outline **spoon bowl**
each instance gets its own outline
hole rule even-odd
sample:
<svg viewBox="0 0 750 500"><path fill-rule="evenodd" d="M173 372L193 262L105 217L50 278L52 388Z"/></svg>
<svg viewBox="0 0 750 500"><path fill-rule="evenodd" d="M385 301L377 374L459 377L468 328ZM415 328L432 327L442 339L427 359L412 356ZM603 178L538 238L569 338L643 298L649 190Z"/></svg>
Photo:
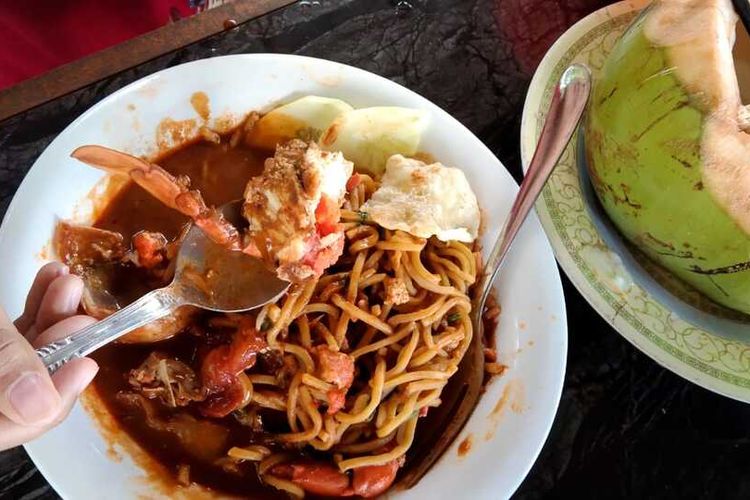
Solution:
<svg viewBox="0 0 750 500"><path fill-rule="evenodd" d="M181 296L185 303L216 312L241 312L251 310L276 300L287 290L290 284L280 279L259 259L238 251L229 251L206 236L201 229L193 225L184 239L177 257L174 280L170 286ZM240 230L247 225L241 213L242 201L238 200L223 205L220 209L225 219Z"/></svg>
<svg viewBox="0 0 750 500"><path fill-rule="evenodd" d="M69 336L36 350L49 372L53 373L70 360L86 356L97 349L142 326L167 315L179 307L189 305L216 312L236 313L254 309L276 300L286 292L291 283L281 280L258 259L241 252L230 250L212 241L201 229L193 224L182 243L176 260L175 275L171 283L165 287L151 291L127 306L104 319ZM226 220L240 229L245 222L241 214L242 200L223 205L220 209Z"/></svg>

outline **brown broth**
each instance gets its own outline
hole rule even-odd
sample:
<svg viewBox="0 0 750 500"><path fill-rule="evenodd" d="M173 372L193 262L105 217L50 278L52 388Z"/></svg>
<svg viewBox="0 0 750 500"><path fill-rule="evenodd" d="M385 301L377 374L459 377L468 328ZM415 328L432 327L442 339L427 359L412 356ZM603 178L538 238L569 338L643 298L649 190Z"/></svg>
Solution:
<svg viewBox="0 0 750 500"><path fill-rule="evenodd" d="M220 454L206 452L216 444L207 441L191 450L184 447L174 434L149 427L141 410L122 403L116 395L131 390L127 381L129 371L139 366L152 351L159 351L196 367L196 351L200 344L197 338L186 332L172 339L154 344L112 344L97 351L93 356L100 365L100 371L94 381L94 389L120 427L148 453L175 476L180 466L189 465L191 481L221 492L248 498L287 498L284 494L261 484L252 465L240 467L240 474L228 472L214 463L215 459L223 457L229 446L250 444L252 435L250 430L231 417L220 419L205 419L192 410L183 408L176 411L156 403L160 416L167 419L179 412L216 423L225 429L228 437ZM266 154L239 145L235 148L203 142L197 142L164 156L158 160L158 164L174 175L187 175L191 180L192 187L200 190L207 204L217 206L242 197L245 184L251 177L260 173ZM169 238L176 237L188 219L163 205L136 184L129 183L112 198L95 223L96 227L121 232L127 239L140 230L160 231ZM141 276L133 272L117 274L118 288L133 290L134 294L144 294L145 286ZM196 434L195 440L210 439ZM176 478L164 478L176 484Z"/></svg>

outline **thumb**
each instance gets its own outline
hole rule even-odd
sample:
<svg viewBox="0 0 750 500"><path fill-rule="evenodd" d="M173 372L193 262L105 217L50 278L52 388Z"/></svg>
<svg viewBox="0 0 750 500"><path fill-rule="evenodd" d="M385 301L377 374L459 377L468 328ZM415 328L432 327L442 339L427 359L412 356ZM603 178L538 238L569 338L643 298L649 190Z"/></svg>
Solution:
<svg viewBox="0 0 750 500"><path fill-rule="evenodd" d="M4 311L0 307L0 413L18 424L37 426L47 424L56 418L62 410L61 398L43 364L31 346L16 329Z"/></svg>

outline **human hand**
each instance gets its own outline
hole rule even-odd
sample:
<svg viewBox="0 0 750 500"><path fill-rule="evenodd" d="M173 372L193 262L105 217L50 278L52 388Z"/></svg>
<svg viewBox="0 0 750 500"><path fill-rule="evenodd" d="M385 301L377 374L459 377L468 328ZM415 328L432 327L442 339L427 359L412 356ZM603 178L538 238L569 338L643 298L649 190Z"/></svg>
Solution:
<svg viewBox="0 0 750 500"><path fill-rule="evenodd" d="M36 348L69 335L94 322L93 318L77 314L84 283L76 276L69 274L67 266L53 262L42 267L38 273L27 297L24 312L15 322L11 322L4 310L0 307L0 450L11 448L35 438L56 425L66 417L79 395L99 370L97 365L91 358L83 358L70 361L50 377L41 360L35 352Z"/></svg>

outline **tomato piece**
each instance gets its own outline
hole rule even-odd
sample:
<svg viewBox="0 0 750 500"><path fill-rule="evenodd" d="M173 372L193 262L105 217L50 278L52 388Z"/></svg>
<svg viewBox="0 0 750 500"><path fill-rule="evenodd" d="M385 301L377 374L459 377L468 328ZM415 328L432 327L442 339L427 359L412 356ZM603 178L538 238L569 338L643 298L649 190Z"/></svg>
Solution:
<svg viewBox="0 0 750 500"><path fill-rule="evenodd" d="M340 209L337 203L325 194L323 194L315 211L316 225L317 231L320 236L325 236L339 230Z"/></svg>
<svg viewBox="0 0 750 500"><path fill-rule="evenodd" d="M318 495L339 497L352 495L352 490L350 486L350 479L348 475L339 471L335 466L327 463L310 461L305 462L281 464L272 468L271 473L289 480L310 493Z"/></svg>
<svg viewBox="0 0 750 500"><path fill-rule="evenodd" d="M210 394L201 406L200 410L202 414L210 417L221 418L226 416L235 410L239 408L245 397L244 388L240 381L235 378L229 387L225 387L219 392Z"/></svg>
<svg viewBox="0 0 750 500"><path fill-rule="evenodd" d="M346 392L342 390L331 390L327 392L329 404L326 414L332 415L344 408L346 401Z"/></svg>
<svg viewBox="0 0 750 500"><path fill-rule="evenodd" d="M392 484L397 474L399 467L399 460L394 460L385 464L377 466L367 466L354 469L353 474L352 487L354 494L367 498L375 497L385 492Z"/></svg>
<svg viewBox="0 0 750 500"><path fill-rule="evenodd" d="M349 388L353 382L355 369L354 365L354 361L352 357L342 352L336 352L324 345L312 347L311 352L317 361L317 376L323 380L336 386L336 388L345 390Z"/></svg>
<svg viewBox="0 0 750 500"><path fill-rule="evenodd" d="M258 353L267 347L265 339L255 328L253 322L250 318L242 318L230 344L218 346L209 351L204 358L201 367L201 381L208 392L208 396L200 411L209 416L225 416L239 407L244 399L244 388L237 376L255 365Z"/></svg>

